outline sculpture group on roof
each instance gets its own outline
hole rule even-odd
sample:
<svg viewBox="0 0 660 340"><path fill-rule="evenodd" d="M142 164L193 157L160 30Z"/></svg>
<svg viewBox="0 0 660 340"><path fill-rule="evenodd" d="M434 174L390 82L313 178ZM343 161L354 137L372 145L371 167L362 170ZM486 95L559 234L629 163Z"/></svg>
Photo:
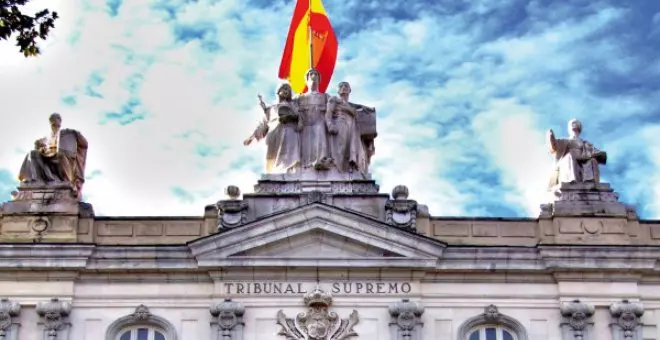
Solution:
<svg viewBox="0 0 660 340"><path fill-rule="evenodd" d="M375 109L349 102L351 88L349 82L341 82L338 87L338 96L332 96L318 91L320 75L316 69L311 69L306 73L307 92L293 98L291 86L285 83L279 86L277 90L278 102L270 106L261 103L265 115L252 135L244 141L244 145L248 145L254 140L265 139L267 147L266 164L266 173L295 173L305 169L324 171L334 168L343 173L352 173L367 174L371 158L375 151L374 140L377 135Z"/></svg>
<svg viewBox="0 0 660 340"><path fill-rule="evenodd" d="M374 141L377 135L375 109L350 102L351 87L347 81L339 83L336 97L318 91L320 75L316 69L310 69L306 75L308 91L293 98L292 87L287 83L280 85L276 92L278 101L268 107L259 96L264 116L255 131L243 143L248 146L255 140L265 140L267 146L266 159L266 174L288 174L310 169L314 171L326 171L334 168L341 173L354 173L366 179L375 150ZM27 154L20 169L19 178L21 185L14 198L21 198L21 188L64 185L70 187L74 199L81 200L88 142L79 131L61 128L62 117L55 112L49 118L51 130L48 136L35 141L34 149ZM583 127L580 121L574 119L568 122L569 138L557 138L552 130L548 131L547 142L555 160L548 190L560 198L562 189L568 190L568 186L582 185L591 183L597 187L600 182L599 164L606 164L607 154L580 137Z"/></svg>

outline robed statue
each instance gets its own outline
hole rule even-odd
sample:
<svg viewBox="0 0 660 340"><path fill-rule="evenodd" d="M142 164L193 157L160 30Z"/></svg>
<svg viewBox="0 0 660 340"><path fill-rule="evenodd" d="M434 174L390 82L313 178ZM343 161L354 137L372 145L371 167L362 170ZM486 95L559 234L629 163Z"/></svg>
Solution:
<svg viewBox="0 0 660 340"><path fill-rule="evenodd" d="M561 183L600 183L600 177L599 164L606 164L607 158L606 152L599 150L590 143L580 137L582 130L582 124L578 119L569 120L568 127L569 138L565 139L556 138L552 130L548 130L548 142L551 153L553 153L555 157L554 171L549 184L549 189L551 190Z"/></svg>
<svg viewBox="0 0 660 340"><path fill-rule="evenodd" d="M70 129L61 129L62 119L58 113L54 113L49 118L51 130L49 135L35 141L34 149L27 154L24 160L19 173L19 182L27 184L46 185L56 183L67 182L71 184L75 195L78 199L82 198L81 190L85 180L84 175L88 143L84 136L78 131Z"/></svg>
<svg viewBox="0 0 660 340"><path fill-rule="evenodd" d="M260 95L259 97L261 106L264 112L264 117L251 136L244 141L244 145L250 145L255 138L258 141L264 138L267 146L266 163L266 173L292 173L299 170L301 162L301 153L300 132L302 129L302 122L299 117L297 104L292 101L292 90L290 84L286 83L279 86L276 92L279 101L275 105L267 106L264 102Z"/></svg>
<svg viewBox="0 0 660 340"><path fill-rule="evenodd" d="M338 97L331 97L328 102L328 106L326 116L326 121L329 133L328 141L330 153L335 165L340 172L360 172L366 175L368 163L366 150L362 140L357 118L358 110L357 106L349 102L349 96L351 92L351 88L349 82L341 82L338 87Z"/></svg>
<svg viewBox="0 0 660 340"><path fill-rule="evenodd" d="M328 102L330 96L325 93L319 92L320 73L315 69L311 69L306 73L307 92L300 94L295 100L299 107L303 126L301 133L301 164L303 168L312 168L318 170L329 170L333 163L328 146L328 128L326 118L326 113Z"/></svg>

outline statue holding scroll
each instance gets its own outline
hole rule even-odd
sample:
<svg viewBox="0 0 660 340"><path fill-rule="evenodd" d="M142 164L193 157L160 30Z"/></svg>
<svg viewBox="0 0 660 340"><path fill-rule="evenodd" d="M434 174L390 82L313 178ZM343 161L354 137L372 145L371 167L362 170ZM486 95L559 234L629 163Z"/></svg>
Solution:
<svg viewBox="0 0 660 340"><path fill-rule="evenodd" d="M264 112L265 116L251 136L244 141L244 145L249 145L254 139L260 140L265 138L267 147L266 164L266 173L288 173L295 172L300 168L301 153L300 132L302 129L302 122L299 118L297 105L292 100L292 90L290 84L286 83L279 86L276 92L278 97L278 103L271 106L267 106L259 95L261 105Z"/></svg>
<svg viewBox="0 0 660 340"><path fill-rule="evenodd" d="M81 192L84 181L84 174L88 144L83 135L78 131L70 129L61 129L62 118L57 112L49 117L51 132L47 137L36 140L34 149L25 157L19 173L19 181L26 184L45 185L60 182L68 182L73 186L74 194L78 199L82 198Z"/></svg>
<svg viewBox="0 0 660 340"><path fill-rule="evenodd" d="M552 130L548 130L548 143L551 151L555 157L555 165L552 178L549 184L551 190L557 185L563 183L600 183L599 164L606 164L607 156L606 152L599 150L587 141L580 138L582 130L582 123L575 118L568 123L569 138L565 139L560 139L556 138Z"/></svg>

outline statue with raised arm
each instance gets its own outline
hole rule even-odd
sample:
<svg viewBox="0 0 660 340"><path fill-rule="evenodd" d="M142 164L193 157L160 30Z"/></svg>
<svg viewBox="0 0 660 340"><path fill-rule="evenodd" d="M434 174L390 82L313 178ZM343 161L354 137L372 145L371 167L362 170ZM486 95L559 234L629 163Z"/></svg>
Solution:
<svg viewBox="0 0 660 340"><path fill-rule="evenodd" d="M328 170L332 165L333 161L329 154L328 141L327 137L328 129L325 116L329 97L326 93L319 92L320 73L315 69L310 69L306 75L306 79L308 92L301 94L295 99L298 104L303 125L301 133L301 164L303 168L313 168L317 170Z"/></svg>
<svg viewBox="0 0 660 340"><path fill-rule="evenodd" d="M290 173L298 171L300 167L301 153L300 132L302 128L302 122L299 118L298 109L296 104L292 99L292 91L291 87L287 82L278 87L276 93L278 97L278 102L271 106L267 106L259 94L260 103L265 115L260 123L251 136L243 142L246 146L251 144L254 139L258 141L265 138L267 147L266 160L266 173Z"/></svg>
<svg viewBox="0 0 660 340"><path fill-rule="evenodd" d="M549 189L553 190L554 187L563 183L599 183L600 179L599 164L606 164L607 156L606 152L599 150L590 143L580 137L583 127L581 122L576 119L571 119L568 124L568 128L569 138L565 139L556 138L552 129L548 131L547 137L550 150L555 156L555 165L553 175L549 184Z"/></svg>
<svg viewBox="0 0 660 340"><path fill-rule="evenodd" d="M25 157L19 173L19 181L26 184L45 185L56 183L67 182L71 184L75 195L79 200L83 197L81 193L84 182L84 175L88 143L84 136L78 131L70 129L61 129L62 117L57 113L53 113L49 118L51 131L48 136L35 141L34 149Z"/></svg>
<svg viewBox="0 0 660 340"><path fill-rule="evenodd" d="M351 91L349 82L340 82L338 88L338 97L331 97L328 102L328 106L326 114L326 122L329 132L328 141L330 153L335 165L340 172L360 172L366 175L367 169L367 157L365 149L361 139L357 121L357 108L349 102L349 98Z"/></svg>

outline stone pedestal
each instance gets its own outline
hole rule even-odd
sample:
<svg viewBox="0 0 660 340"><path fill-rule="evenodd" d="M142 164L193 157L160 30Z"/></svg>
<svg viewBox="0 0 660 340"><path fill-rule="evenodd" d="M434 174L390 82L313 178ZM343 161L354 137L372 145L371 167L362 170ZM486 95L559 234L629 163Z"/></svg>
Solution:
<svg viewBox="0 0 660 340"><path fill-rule="evenodd" d="M267 194L278 193L282 194L293 193L308 193L312 192L335 193L378 193L379 187L369 174L363 175L357 172L353 173L342 173L333 168L327 171L320 171L312 169L306 169L298 173L288 174L267 174L263 175L254 188L254 194Z"/></svg>
<svg viewBox="0 0 660 340"><path fill-rule="evenodd" d="M77 242L79 217L85 218L93 216L93 210L90 204L79 202L73 194L73 187L68 183L58 183L60 184L36 185L22 185L18 187L18 191L13 194L13 200L3 203L0 215L0 223L1 227L0 242L38 242L42 241L55 242Z"/></svg>
<svg viewBox="0 0 660 340"><path fill-rule="evenodd" d="M247 213L244 221L249 222L264 216L296 208L300 206L315 203L329 204L351 210L383 220L385 219L385 204L390 195L379 193L379 187L369 174L363 175L359 173L341 173L334 169L323 171L309 169L298 173L288 174L264 174L254 187L254 192L244 194L240 204L247 204Z"/></svg>
<svg viewBox="0 0 660 340"><path fill-rule="evenodd" d="M629 214L634 213L634 209L618 201L619 195L612 189L608 183L577 183L573 184L563 183L553 193L555 197L550 204L542 205L542 215L563 216L587 216L622 217L627 218Z"/></svg>
<svg viewBox="0 0 660 340"><path fill-rule="evenodd" d="M552 202L541 206L541 213L539 217L542 244L634 244L640 239L638 217L633 207L618 201L618 194L606 183L582 183L570 184L564 183L557 187Z"/></svg>

